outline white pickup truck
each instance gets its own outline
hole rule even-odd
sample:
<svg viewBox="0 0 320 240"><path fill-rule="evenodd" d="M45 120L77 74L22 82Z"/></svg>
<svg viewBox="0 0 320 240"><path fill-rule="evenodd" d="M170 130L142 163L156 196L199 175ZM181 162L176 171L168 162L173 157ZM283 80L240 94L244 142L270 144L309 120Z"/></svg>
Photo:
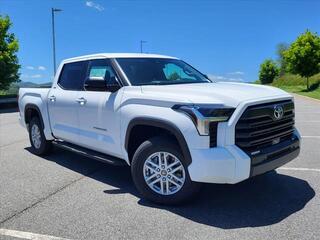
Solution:
<svg viewBox="0 0 320 240"><path fill-rule="evenodd" d="M48 154L53 145L67 149L101 161L113 164L126 164L131 166L132 176L136 187L143 197L157 203L172 204L178 203L195 195L201 183L223 183L234 184L254 176L273 170L298 156L300 149L300 136L294 125L294 104L292 96L279 89L267 86L249 84L214 82L183 61L173 57L148 54L96 54L64 60L60 65L53 82L51 89L38 89L22 88L19 92L20 123L27 128L34 153L40 155Z"/></svg>

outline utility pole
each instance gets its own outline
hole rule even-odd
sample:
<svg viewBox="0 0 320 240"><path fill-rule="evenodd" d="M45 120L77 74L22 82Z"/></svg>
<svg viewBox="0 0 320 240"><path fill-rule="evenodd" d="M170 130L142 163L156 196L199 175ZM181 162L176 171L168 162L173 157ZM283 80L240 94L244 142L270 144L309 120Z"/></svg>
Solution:
<svg viewBox="0 0 320 240"><path fill-rule="evenodd" d="M143 44L146 43L147 43L147 41L141 40L140 41L140 52L143 53Z"/></svg>
<svg viewBox="0 0 320 240"><path fill-rule="evenodd" d="M55 23L54 19L55 15L55 12L58 12L63 11L61 9L51 8L52 22L52 34L53 50L53 58L54 76L56 72L56 61L55 44Z"/></svg>

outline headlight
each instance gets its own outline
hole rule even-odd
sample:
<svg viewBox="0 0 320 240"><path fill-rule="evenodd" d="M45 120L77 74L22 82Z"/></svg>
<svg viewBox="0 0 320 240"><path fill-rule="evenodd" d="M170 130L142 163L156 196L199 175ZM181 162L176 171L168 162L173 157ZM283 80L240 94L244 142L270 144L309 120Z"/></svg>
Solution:
<svg viewBox="0 0 320 240"><path fill-rule="evenodd" d="M183 113L190 117L191 119L194 123L200 135L209 135L209 127L211 122L221 122L228 121L235 109L230 107L228 107L221 105L205 105L199 104L201 105L176 105L171 108L175 110Z"/></svg>

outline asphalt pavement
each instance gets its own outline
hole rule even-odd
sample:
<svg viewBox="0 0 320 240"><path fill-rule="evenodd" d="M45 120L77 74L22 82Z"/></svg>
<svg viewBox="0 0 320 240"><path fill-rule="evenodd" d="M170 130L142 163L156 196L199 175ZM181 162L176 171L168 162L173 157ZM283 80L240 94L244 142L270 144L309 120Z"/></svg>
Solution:
<svg viewBox="0 0 320 240"><path fill-rule="evenodd" d="M170 207L155 205L140 198L133 184L128 167L113 167L57 148L49 157L39 157L31 153L27 132L19 125L17 112L0 109L0 239L57 239L217 239L320 239L320 101L314 100L295 95L296 107L296 124L302 136L302 149L299 157L278 170L235 185L224 185L206 184L199 195L194 201L182 206Z"/></svg>

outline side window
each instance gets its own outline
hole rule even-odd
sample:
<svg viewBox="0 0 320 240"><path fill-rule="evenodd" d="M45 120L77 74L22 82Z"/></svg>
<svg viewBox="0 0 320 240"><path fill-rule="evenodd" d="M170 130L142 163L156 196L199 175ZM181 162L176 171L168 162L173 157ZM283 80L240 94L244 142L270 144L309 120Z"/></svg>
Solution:
<svg viewBox="0 0 320 240"><path fill-rule="evenodd" d="M101 79L103 82L104 78L107 82L107 83L111 83L112 79L114 79L115 75L115 73L112 67L111 63L109 59L98 59L90 61L89 66L88 73L88 77L92 78L96 78L96 80L97 80Z"/></svg>
<svg viewBox="0 0 320 240"><path fill-rule="evenodd" d="M68 63L64 65L61 73L59 79L58 83L63 89L68 90L83 90L83 85L85 80L88 62L86 61L80 61L82 62L78 62Z"/></svg>

